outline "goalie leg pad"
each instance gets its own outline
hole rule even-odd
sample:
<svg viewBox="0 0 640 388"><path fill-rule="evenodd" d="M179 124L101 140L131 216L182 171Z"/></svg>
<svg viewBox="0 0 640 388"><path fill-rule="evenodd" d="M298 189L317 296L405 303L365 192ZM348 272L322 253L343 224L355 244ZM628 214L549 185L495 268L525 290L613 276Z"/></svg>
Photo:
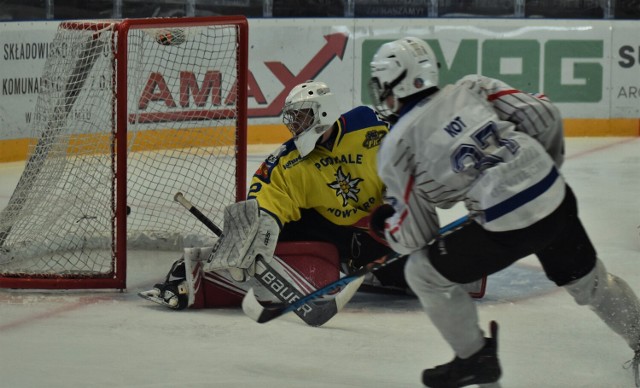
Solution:
<svg viewBox="0 0 640 388"><path fill-rule="evenodd" d="M205 295L202 284L203 276L203 259L208 258L214 247L204 247L202 248L188 248L184 249L185 273L186 275L185 284L187 288L188 296L188 307L196 309L205 307Z"/></svg>
<svg viewBox="0 0 640 388"><path fill-rule="evenodd" d="M340 262L338 249L332 243L309 241L298 241L296 242L284 242L278 243L275 253L277 257L294 271L304 278L315 288L320 288L340 278Z"/></svg>
<svg viewBox="0 0 640 388"><path fill-rule="evenodd" d="M301 241L299 242L281 242L277 246L273 260L270 264L285 278L300 289L304 294L321 287L338 279L340 275L339 270L339 257L337 249L332 243ZM264 303L269 302L280 302L278 298L255 279L251 279L245 282L238 282L231 278L227 271L205 271L204 276L204 288L206 308L233 307L240 306L243 298L249 288L253 288L259 301Z"/></svg>

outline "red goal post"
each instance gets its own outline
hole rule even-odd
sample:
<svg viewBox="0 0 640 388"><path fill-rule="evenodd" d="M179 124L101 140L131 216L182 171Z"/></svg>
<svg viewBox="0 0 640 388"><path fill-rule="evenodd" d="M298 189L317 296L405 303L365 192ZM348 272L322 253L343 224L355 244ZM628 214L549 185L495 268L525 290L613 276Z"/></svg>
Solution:
<svg viewBox="0 0 640 388"><path fill-rule="evenodd" d="M222 208L246 197L246 149L248 50L248 25L244 16L126 19L118 21L68 21L60 23L42 78L42 88L36 104L31 144L25 169L7 205L0 213L0 288L56 288L63 289L126 288L127 249L181 250L183 246L200 244L211 237L211 233L173 200L175 192L184 191L213 220L222 224Z"/></svg>

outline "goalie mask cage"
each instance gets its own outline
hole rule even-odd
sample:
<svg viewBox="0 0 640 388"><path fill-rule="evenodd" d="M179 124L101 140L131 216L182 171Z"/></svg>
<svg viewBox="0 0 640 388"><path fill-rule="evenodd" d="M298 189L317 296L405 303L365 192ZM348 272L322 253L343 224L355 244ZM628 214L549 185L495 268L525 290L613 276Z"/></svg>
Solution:
<svg viewBox="0 0 640 388"><path fill-rule="evenodd" d="M185 245L194 245L212 233L173 199L175 192L183 191L215 221L222 224L222 208L246 196L247 47L248 27L245 17L127 19L119 21L69 21L60 23L52 45L52 54L47 60L36 105L31 145L25 169L5 209L0 212L0 287L9 288L73 289L126 288L127 249L164 249L179 250Z"/></svg>

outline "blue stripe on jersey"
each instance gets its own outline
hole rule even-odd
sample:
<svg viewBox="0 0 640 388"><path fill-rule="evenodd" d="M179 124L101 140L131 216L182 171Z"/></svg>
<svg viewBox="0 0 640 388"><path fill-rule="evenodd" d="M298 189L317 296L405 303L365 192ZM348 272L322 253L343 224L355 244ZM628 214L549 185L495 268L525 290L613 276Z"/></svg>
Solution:
<svg viewBox="0 0 640 388"><path fill-rule="evenodd" d="M282 145L286 148L278 155L278 159L283 156L285 156L289 154L291 152L297 149L296 145L295 147L294 139L292 138L288 140Z"/></svg>
<svg viewBox="0 0 640 388"><path fill-rule="evenodd" d="M538 197L550 188L560 175L554 166L546 177L545 177L537 183L517 194L504 201L493 206L485 210L484 213L486 222L492 221L512 211Z"/></svg>
<svg viewBox="0 0 640 388"><path fill-rule="evenodd" d="M370 129L369 128L373 126L387 125L382 121L380 121L375 113L371 108L364 106L359 106L341 115L340 120L343 127L343 133L348 133L353 131Z"/></svg>

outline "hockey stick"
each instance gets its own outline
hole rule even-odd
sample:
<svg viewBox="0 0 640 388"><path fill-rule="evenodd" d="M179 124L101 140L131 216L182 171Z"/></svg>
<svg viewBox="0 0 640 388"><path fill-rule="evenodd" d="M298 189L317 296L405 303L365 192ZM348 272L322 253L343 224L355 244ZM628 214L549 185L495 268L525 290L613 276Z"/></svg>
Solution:
<svg viewBox="0 0 640 388"><path fill-rule="evenodd" d="M289 304L274 304L266 306L261 305L256 298L251 288L243 299L242 305L244 313L257 322L262 323L268 322L291 311L294 311L302 305L307 304L324 297L342 287L348 288L335 296L335 304L341 309L353 296L364 279L364 275L379 270L405 256L396 253L392 253L370 263L352 273L317 290ZM440 229L438 233L442 235L455 229L469 221L469 217L466 215ZM356 291L349 287L357 283Z"/></svg>
<svg viewBox="0 0 640 388"><path fill-rule="evenodd" d="M256 269L255 278L266 288L282 302L288 305L295 302L305 296L301 292L260 256L256 260ZM304 321L311 326L320 326L325 323L335 315L345 304L339 305L335 298L323 302L311 300L303 303L298 303L296 309L289 310L294 312ZM179 192L175 194L174 200L179 203L221 239L224 232ZM347 300L357 291L359 284L341 291L344 293L352 293ZM250 288L251 293L254 299L255 295Z"/></svg>

